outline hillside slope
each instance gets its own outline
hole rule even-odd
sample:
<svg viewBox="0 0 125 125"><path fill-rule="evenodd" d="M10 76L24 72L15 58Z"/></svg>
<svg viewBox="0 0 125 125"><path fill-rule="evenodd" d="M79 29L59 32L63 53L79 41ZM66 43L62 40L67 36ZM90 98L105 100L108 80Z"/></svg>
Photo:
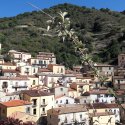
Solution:
<svg viewBox="0 0 125 125"><path fill-rule="evenodd" d="M91 8L91 9L85 7L81 7L65 3L60 5L55 6L48 9L44 9L45 12L50 14L50 15L54 16L61 10L62 12L67 11L68 13L68 17L70 17L71 21L71 27L75 29L76 30L79 37L88 48L90 53L93 54L93 59L96 61L110 62L111 63L115 60L117 59L117 55L120 53L125 51L125 17L124 12L122 13L110 11L109 9L104 9L96 10L95 8ZM34 11L32 12L27 12L23 14L21 14L11 18L4 18L0 19L0 41L2 44L3 48L2 52L3 54L7 52L8 50L13 49L20 51L24 51L29 52L34 56L40 51L44 51L53 52L56 54L58 63L62 63L70 67L79 63L79 59L75 53L73 48L71 44L68 42L65 44L60 41L58 37L53 37L45 36L41 35L44 34L44 30L47 26L46 22L49 18L44 14L38 11Z"/></svg>

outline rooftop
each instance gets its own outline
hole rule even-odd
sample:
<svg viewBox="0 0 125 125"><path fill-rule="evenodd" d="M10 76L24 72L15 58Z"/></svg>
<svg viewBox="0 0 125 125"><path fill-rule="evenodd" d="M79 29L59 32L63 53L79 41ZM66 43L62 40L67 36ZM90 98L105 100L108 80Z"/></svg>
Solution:
<svg viewBox="0 0 125 125"><path fill-rule="evenodd" d="M87 110L85 106L81 105L75 105L77 106L67 107L68 106L57 108L51 109L47 112L51 111L49 112L54 112L52 113L56 115L65 114L71 113L82 112L86 112Z"/></svg>
<svg viewBox="0 0 125 125"><path fill-rule="evenodd" d="M92 117L104 116L115 115L111 112L103 112L101 113L90 113L89 116Z"/></svg>
<svg viewBox="0 0 125 125"><path fill-rule="evenodd" d="M47 96L54 95L54 94L47 92L39 90L24 90L20 93L23 93L29 95L30 97L34 97Z"/></svg>
<svg viewBox="0 0 125 125"><path fill-rule="evenodd" d="M21 100L11 100L11 101L0 103L1 104L7 107L13 107L26 105L30 105L31 103L27 101Z"/></svg>
<svg viewBox="0 0 125 125"><path fill-rule="evenodd" d="M117 104L115 103L110 104L104 103L95 103L91 104L87 104L87 107L90 109L94 109L92 108L97 109L111 108L119 108Z"/></svg>

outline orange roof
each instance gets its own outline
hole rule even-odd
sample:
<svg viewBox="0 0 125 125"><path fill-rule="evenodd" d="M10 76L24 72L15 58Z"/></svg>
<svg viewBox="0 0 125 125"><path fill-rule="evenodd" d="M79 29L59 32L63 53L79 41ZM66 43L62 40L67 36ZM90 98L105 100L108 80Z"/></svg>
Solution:
<svg viewBox="0 0 125 125"><path fill-rule="evenodd" d="M26 105L30 105L31 103L27 101L21 100L11 100L11 101L0 103L1 104L7 107L13 107Z"/></svg>

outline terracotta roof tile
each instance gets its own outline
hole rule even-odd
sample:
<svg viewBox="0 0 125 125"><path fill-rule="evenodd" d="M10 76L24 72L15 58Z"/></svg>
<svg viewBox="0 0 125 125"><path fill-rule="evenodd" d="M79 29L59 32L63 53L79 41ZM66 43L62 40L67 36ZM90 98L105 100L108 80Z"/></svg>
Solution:
<svg viewBox="0 0 125 125"><path fill-rule="evenodd" d="M21 100L11 100L11 101L0 103L1 104L7 107L13 107L26 105L30 105L31 103L27 101Z"/></svg>

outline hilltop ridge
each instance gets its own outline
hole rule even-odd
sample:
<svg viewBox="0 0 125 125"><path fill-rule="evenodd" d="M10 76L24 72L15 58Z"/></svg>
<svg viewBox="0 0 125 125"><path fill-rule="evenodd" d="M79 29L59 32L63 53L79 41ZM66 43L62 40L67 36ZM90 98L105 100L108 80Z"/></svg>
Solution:
<svg viewBox="0 0 125 125"><path fill-rule="evenodd" d="M102 9L98 10L94 8L79 7L79 6L69 4L65 3L66 4L60 4L56 6L54 6L48 9L44 9L45 12L50 14L50 15L54 16L61 10L62 12L66 11L68 12L68 16L71 20L71 28L74 28L77 33L78 36L83 42L89 50L89 51L93 56L93 61L104 62L112 63L117 59L117 55L120 53L124 53L125 51L125 15L124 11L122 12L117 12L102 8ZM8 50L12 49L20 51L30 52L34 56L40 51L54 52L57 58L57 63L61 63L67 66L68 67L72 67L72 65L75 65L80 63L79 59L75 53L72 45L68 42L66 44L62 43L58 37L53 37L45 36L41 35L44 34L44 30L47 26L46 22L49 18L44 14L39 11L34 11L32 12L26 12L10 18L1 18L0 21L0 42L1 42L4 49L2 50L2 54L3 54L9 51Z"/></svg>

